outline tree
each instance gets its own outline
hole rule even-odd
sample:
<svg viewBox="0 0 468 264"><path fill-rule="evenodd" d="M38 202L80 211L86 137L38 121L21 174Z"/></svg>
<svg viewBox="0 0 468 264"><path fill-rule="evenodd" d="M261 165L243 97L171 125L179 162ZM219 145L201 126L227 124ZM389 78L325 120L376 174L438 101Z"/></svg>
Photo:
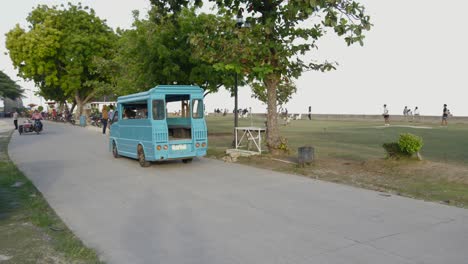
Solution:
<svg viewBox="0 0 468 264"><path fill-rule="evenodd" d="M201 56L222 70L234 70L244 73L257 98L267 103L268 107L267 124L267 144L272 154L278 154L281 141L277 120L277 105L289 99L296 90L293 80L299 77L304 71L309 70L329 71L336 68L336 63L309 61L303 61L303 55L318 48L317 41L327 33L327 29L331 29L339 36L343 36L347 46L356 42L363 45L364 36L363 32L371 29L370 17L366 15L364 6L355 1L349 0L291 0L287 1L271 0L209 0L216 3L219 14L226 18L242 17L245 11L248 15L246 20L250 25L249 29L236 28L234 24L225 19L220 19L215 23L207 24L192 37L192 43Z"/></svg>
<svg viewBox="0 0 468 264"><path fill-rule="evenodd" d="M20 88L20 86L7 75L2 71L0 71L0 97L7 98L14 100L21 97L24 90Z"/></svg>
<svg viewBox="0 0 468 264"><path fill-rule="evenodd" d="M191 84L200 86L208 93L215 92L223 85L228 88L234 86L234 75L227 75L215 69L212 64L206 62L200 58L193 55L189 37L201 28L203 24L208 23L210 17L197 15L194 9L182 8L177 16L164 12L156 6L149 11L147 19L139 19L139 12L134 12L134 19L133 28L125 31L117 30L120 36L115 64L107 65L107 71L114 72L113 76L118 76L116 82L116 94L127 94L146 90L158 84Z"/></svg>
<svg viewBox="0 0 468 264"><path fill-rule="evenodd" d="M67 7L62 5L49 7L45 5L39 5L27 16L28 30L23 29L18 25L6 34L6 46L15 67L19 72L19 76L27 80L32 80L40 90L40 94L46 98L62 102L69 100L76 102L78 109L78 116L82 114L84 105L99 93L103 83L108 83L107 79L98 72L96 63L97 59L107 60L112 58L112 50L116 37L112 29L107 26L105 22L95 15L94 10L81 6L81 4L75 5L69 3Z"/></svg>

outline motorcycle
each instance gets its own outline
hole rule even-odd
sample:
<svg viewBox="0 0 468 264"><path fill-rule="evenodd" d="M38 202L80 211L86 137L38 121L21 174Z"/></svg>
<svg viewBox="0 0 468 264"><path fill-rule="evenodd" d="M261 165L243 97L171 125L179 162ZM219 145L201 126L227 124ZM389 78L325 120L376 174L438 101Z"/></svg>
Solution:
<svg viewBox="0 0 468 264"><path fill-rule="evenodd" d="M38 134L42 131L43 127L42 122L38 119L33 120L34 122L34 124L31 120L27 119L29 120L24 121L23 125L19 125L18 130L18 131L20 135L24 133L36 132Z"/></svg>
<svg viewBox="0 0 468 264"><path fill-rule="evenodd" d="M90 117L91 121L91 125L94 126L101 128L102 127L101 118L98 116L92 116Z"/></svg>

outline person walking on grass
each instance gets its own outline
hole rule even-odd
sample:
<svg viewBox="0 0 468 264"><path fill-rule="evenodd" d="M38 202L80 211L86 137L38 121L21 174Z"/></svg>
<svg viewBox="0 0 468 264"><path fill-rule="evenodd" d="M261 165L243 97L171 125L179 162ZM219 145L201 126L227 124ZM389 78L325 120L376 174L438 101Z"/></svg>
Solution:
<svg viewBox="0 0 468 264"><path fill-rule="evenodd" d="M447 108L447 104L444 104L443 113L442 117L441 126L445 126L447 127L448 125L448 121L447 123L448 117L450 113L449 109Z"/></svg>
<svg viewBox="0 0 468 264"><path fill-rule="evenodd" d="M103 130L102 131L103 134L106 134L106 131L108 119L109 117L107 107L108 106L104 105L102 111L102 120L101 118L102 126Z"/></svg>
<svg viewBox="0 0 468 264"><path fill-rule="evenodd" d="M15 112L13 114L13 121L15 128L16 131L18 128L18 112L16 109Z"/></svg>
<svg viewBox="0 0 468 264"><path fill-rule="evenodd" d="M309 106L308 109L308 119L311 120L311 106Z"/></svg>
<svg viewBox="0 0 468 264"><path fill-rule="evenodd" d="M414 119L417 121L421 120L420 119L420 113L418 107L416 106L413 113L414 113Z"/></svg>
<svg viewBox="0 0 468 264"><path fill-rule="evenodd" d="M389 122L389 111L386 104L384 104L383 109L383 114L385 125L385 126L389 126L390 125Z"/></svg>

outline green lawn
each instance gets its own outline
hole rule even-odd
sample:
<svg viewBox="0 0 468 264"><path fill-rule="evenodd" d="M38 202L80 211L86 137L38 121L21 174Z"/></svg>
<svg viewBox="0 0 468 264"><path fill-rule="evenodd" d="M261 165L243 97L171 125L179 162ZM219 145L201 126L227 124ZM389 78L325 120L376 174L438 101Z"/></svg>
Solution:
<svg viewBox="0 0 468 264"><path fill-rule="evenodd" d="M308 144L315 148L316 159L312 165L302 168L294 164L279 162L268 155L254 156L247 158L242 158L238 161L247 165L278 171L296 174L318 179L334 182L421 199L446 203L452 205L468 208L468 124L457 124L451 125L447 128L441 128L437 123L394 123L389 127L382 127L382 122L362 121L322 121L296 120L285 126L281 126L281 135L287 138L292 153L277 158L284 160L293 160L297 155L297 148ZM209 142L208 157L223 157L226 149L230 148L233 140L232 131L233 124L232 117L212 116L207 118L209 134ZM423 137L424 144L421 153L425 161L387 159L381 144L388 142L397 142L399 134L408 132ZM253 126L263 126L265 120L257 118L252 121ZM251 126L251 121L242 119L239 126ZM425 126L433 129L398 127L398 125L407 126Z"/></svg>
<svg viewBox="0 0 468 264"><path fill-rule="evenodd" d="M353 121L322 121L296 120L285 126L281 126L281 134L288 139L293 155L299 146L308 145L314 146L318 157L329 157L362 160L384 157L385 153L382 147L382 143L397 141L400 134L408 132L423 137L424 143L421 153L425 159L441 162L455 163L468 165L468 124L452 124L447 128L441 127L436 123L416 123L408 122L394 123L389 127L382 128L382 122L363 121L359 122ZM232 116L212 116L207 118L208 130L211 135L222 135L210 138L210 145L211 151L220 151L228 147L232 140L230 140L233 126ZM421 126L433 127L431 129L420 129L405 127L396 127L396 125ZM250 119L240 119L240 126L250 126ZM263 125L264 120L256 117L253 121L253 125Z"/></svg>

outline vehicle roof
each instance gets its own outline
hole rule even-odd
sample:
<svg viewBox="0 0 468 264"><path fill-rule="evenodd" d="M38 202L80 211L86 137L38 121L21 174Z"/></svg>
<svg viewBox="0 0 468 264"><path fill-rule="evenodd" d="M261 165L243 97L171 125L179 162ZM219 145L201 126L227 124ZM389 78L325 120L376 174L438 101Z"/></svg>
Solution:
<svg viewBox="0 0 468 264"><path fill-rule="evenodd" d="M147 91L118 97L117 102L123 102L141 100L147 100L150 95L159 94L199 94L199 93L203 94L203 90L199 86L191 85L159 85Z"/></svg>

